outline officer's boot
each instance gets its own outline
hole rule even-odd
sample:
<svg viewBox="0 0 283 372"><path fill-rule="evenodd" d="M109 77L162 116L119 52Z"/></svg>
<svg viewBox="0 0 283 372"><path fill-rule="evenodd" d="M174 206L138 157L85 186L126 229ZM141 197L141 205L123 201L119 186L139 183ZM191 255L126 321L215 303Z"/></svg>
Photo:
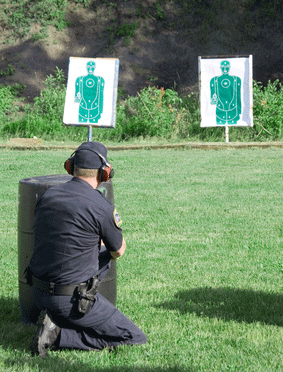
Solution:
<svg viewBox="0 0 283 372"><path fill-rule="evenodd" d="M38 355L43 358L47 356L48 351L55 343L59 335L61 329L54 323L53 323L46 310L42 310L39 316L37 323L37 331L35 337L34 335L30 348L31 346L32 355Z"/></svg>

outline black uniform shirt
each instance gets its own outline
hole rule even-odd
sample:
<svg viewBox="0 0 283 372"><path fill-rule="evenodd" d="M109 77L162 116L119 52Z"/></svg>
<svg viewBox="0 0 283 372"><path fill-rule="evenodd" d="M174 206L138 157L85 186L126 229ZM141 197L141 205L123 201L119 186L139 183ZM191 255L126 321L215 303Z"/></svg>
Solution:
<svg viewBox="0 0 283 372"><path fill-rule="evenodd" d="M107 250L112 251L118 251L122 244L122 229L117 226L114 207L99 191L94 189L85 181L74 177L70 181L49 188L38 201L35 208L34 227L34 251L29 266L34 276L46 281L62 284L77 284L85 281L98 273L98 258L101 240L102 238Z"/></svg>

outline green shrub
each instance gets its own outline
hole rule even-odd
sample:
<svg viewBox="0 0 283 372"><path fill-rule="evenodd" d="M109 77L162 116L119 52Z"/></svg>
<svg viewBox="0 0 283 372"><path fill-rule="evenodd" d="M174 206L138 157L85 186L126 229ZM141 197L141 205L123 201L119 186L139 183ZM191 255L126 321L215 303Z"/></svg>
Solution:
<svg viewBox="0 0 283 372"><path fill-rule="evenodd" d="M124 134L122 139L127 139L133 137L147 136L152 137L154 136L168 138L172 132L172 128L178 113L178 108L182 102L177 93L171 90L158 89L150 87L148 88L144 88L136 97L129 97L123 105L119 109L117 118L117 122L122 126Z"/></svg>
<svg viewBox="0 0 283 372"><path fill-rule="evenodd" d="M46 78L45 83L45 87L41 92L40 96L35 98L34 105L27 105L25 108L25 117L22 119L14 123L5 125L3 129L4 133L10 133L28 137L47 135L57 136L62 130L62 121L66 88L65 87L65 77L63 71L57 68L55 72L55 76L51 75Z"/></svg>
<svg viewBox="0 0 283 372"><path fill-rule="evenodd" d="M57 68L56 67L55 76L51 75L46 78L45 83L45 88L41 92L40 96L35 98L34 109L34 115L45 118L50 122L57 122L58 118L62 119L63 115L64 106L66 90L66 79L63 71Z"/></svg>
<svg viewBox="0 0 283 372"><path fill-rule="evenodd" d="M15 115L18 111L18 107L15 103L15 98L17 94L18 90L17 87L0 85L0 128L2 128L7 122L11 122L15 117Z"/></svg>
<svg viewBox="0 0 283 372"><path fill-rule="evenodd" d="M277 80L273 82L273 83L269 81L266 87L263 87L261 83L254 82L253 94L254 104L254 110L253 108L255 130L258 137L270 139L282 139L283 105L283 93L282 84Z"/></svg>

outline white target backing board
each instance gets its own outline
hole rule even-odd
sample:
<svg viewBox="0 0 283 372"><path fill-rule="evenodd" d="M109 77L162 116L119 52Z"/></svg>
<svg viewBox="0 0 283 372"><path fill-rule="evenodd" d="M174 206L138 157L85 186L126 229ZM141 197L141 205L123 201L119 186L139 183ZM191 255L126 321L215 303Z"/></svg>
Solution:
<svg viewBox="0 0 283 372"><path fill-rule="evenodd" d="M111 58L84 58L70 57L69 62L69 68L63 120L64 125L83 126L106 127L115 127L118 79L119 59Z"/></svg>
<svg viewBox="0 0 283 372"><path fill-rule="evenodd" d="M214 57L199 57L199 73L200 95L201 121L201 127L238 126L253 126L253 99L252 64L252 56L251 56L235 57L218 56Z"/></svg>

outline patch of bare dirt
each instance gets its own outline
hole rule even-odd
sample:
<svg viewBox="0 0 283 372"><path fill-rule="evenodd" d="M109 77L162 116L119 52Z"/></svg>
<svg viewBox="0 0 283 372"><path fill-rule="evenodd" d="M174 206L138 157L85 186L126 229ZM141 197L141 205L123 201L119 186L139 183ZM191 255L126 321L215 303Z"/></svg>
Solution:
<svg viewBox="0 0 283 372"><path fill-rule="evenodd" d="M41 146L42 144L42 139L38 138L10 138L9 141L8 145L9 145L12 147L32 147L30 148Z"/></svg>

